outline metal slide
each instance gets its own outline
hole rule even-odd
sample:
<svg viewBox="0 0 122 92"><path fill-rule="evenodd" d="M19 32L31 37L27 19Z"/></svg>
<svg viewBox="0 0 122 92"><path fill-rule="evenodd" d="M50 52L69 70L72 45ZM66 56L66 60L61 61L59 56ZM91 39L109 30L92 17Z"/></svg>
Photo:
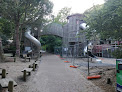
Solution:
<svg viewBox="0 0 122 92"><path fill-rule="evenodd" d="M90 42L87 44L88 45L84 47L84 54L85 56L87 52L90 56L95 58L95 56L91 53L92 52L87 50L88 48L88 47L92 47L92 42ZM81 23L80 26L81 29L84 30L90 27L85 23ZM91 48L91 49L92 49L93 48Z"/></svg>
<svg viewBox="0 0 122 92"><path fill-rule="evenodd" d="M30 29L32 28L27 28L27 31L25 33L25 37L31 41L32 43L36 45L37 49L36 50L38 53L38 58L40 54L41 43L36 39L36 38L31 35L31 30Z"/></svg>

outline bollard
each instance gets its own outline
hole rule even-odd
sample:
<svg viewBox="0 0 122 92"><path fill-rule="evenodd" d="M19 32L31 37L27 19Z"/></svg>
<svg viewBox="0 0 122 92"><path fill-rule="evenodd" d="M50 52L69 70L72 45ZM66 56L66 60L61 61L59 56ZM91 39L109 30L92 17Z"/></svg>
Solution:
<svg viewBox="0 0 122 92"><path fill-rule="evenodd" d="M91 63L92 61L92 56L91 58Z"/></svg>
<svg viewBox="0 0 122 92"><path fill-rule="evenodd" d="M26 81L26 70L24 70L23 73L23 80Z"/></svg>
<svg viewBox="0 0 122 92"><path fill-rule="evenodd" d="M2 78L6 78L6 70L4 69L2 69Z"/></svg>
<svg viewBox="0 0 122 92"><path fill-rule="evenodd" d="M25 63L26 61L26 55L25 57Z"/></svg>
<svg viewBox="0 0 122 92"><path fill-rule="evenodd" d="M13 81L9 81L8 87L8 91L11 92L13 92L13 85L14 87Z"/></svg>
<svg viewBox="0 0 122 92"><path fill-rule="evenodd" d="M28 72L28 75L31 75L31 72Z"/></svg>
<svg viewBox="0 0 122 92"><path fill-rule="evenodd" d="M29 56L29 61L30 63L30 59L31 59Z"/></svg>
<svg viewBox="0 0 122 92"><path fill-rule="evenodd" d="M16 62L16 57L14 57L14 62Z"/></svg>
<svg viewBox="0 0 122 92"><path fill-rule="evenodd" d="M35 63L33 63L33 71L35 71Z"/></svg>
<svg viewBox="0 0 122 92"><path fill-rule="evenodd" d="M29 64L29 68L32 68L31 64L30 66Z"/></svg>
<svg viewBox="0 0 122 92"><path fill-rule="evenodd" d="M107 84L111 84L112 83L110 78L107 78Z"/></svg>
<svg viewBox="0 0 122 92"><path fill-rule="evenodd" d="M2 87L0 83L0 92L2 92Z"/></svg>
<svg viewBox="0 0 122 92"><path fill-rule="evenodd" d="M35 64L35 68L37 68L37 64Z"/></svg>

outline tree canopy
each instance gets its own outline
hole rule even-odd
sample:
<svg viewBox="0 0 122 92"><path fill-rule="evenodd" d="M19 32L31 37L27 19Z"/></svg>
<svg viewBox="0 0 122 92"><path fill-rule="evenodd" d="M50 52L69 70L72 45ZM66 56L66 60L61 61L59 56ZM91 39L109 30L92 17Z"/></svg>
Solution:
<svg viewBox="0 0 122 92"><path fill-rule="evenodd" d="M71 15L70 14L71 8L65 7L63 8L62 8L54 18L54 22L57 23L62 24L63 25L67 23L67 16Z"/></svg>
<svg viewBox="0 0 122 92"><path fill-rule="evenodd" d="M106 0L106 2L102 5L98 5L94 6L90 9L85 12L84 14L86 17L84 18L88 25L90 26L88 30L87 29L87 34L89 37L92 36L90 37L94 36L90 34L94 34L100 37L100 39L115 39L119 40L122 39L122 30L121 32L122 28L122 20L121 22L122 18L122 0Z"/></svg>
<svg viewBox="0 0 122 92"><path fill-rule="evenodd" d="M36 24L36 27L40 27L41 24L43 24L45 16L52 12L52 8L53 6L52 2L51 2L48 0L1 0L0 3L0 16L3 18L7 19L12 22L14 23L15 27L14 26L15 30L15 35L14 35L16 39L14 39L16 43L16 53L19 57L20 53L20 39L21 39L20 37L22 30L20 31L21 28L34 25L32 24Z"/></svg>

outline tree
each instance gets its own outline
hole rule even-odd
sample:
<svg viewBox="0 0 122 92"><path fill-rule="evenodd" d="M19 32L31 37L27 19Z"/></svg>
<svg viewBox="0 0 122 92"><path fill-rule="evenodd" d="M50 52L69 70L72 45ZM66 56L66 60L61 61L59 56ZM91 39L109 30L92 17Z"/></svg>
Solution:
<svg viewBox="0 0 122 92"><path fill-rule="evenodd" d="M61 9L56 16L55 18L54 16L54 22L57 23L62 24L63 25L67 23L67 16L71 15L70 14L71 8L69 8L65 7Z"/></svg>
<svg viewBox="0 0 122 92"><path fill-rule="evenodd" d="M1 38L0 39L0 63L3 59L4 61L3 51Z"/></svg>
<svg viewBox="0 0 122 92"><path fill-rule="evenodd" d="M41 44L44 46L46 46L47 51L50 52L54 52L54 48L57 47L61 46L62 42L62 39L59 37L54 36L50 35L48 36L42 36L40 40Z"/></svg>
<svg viewBox="0 0 122 92"><path fill-rule="evenodd" d="M122 39L122 30L121 32L122 28L122 20L121 22L122 18L122 0L106 0L105 4L100 6L100 5L92 7L88 12L87 10L84 14L86 15L86 19L85 19L88 24L90 27L88 32L91 33L95 32L101 39L115 39L119 40ZM94 31L95 30L97 31Z"/></svg>
<svg viewBox="0 0 122 92"><path fill-rule="evenodd" d="M103 28L102 30L102 25L103 19L102 21L101 15L103 11L101 10L103 7L103 5L97 5L95 6L94 6L84 12L85 17L84 18L85 22L86 20L87 25L89 25L89 28L85 30L87 38L93 40L100 37L97 36L100 36L100 32L102 32Z"/></svg>
<svg viewBox="0 0 122 92"><path fill-rule="evenodd" d="M11 38L13 34L14 29L13 31L14 24L12 23L8 20L1 18L0 19L0 37L2 38L2 42L4 46L7 44L7 40Z"/></svg>
<svg viewBox="0 0 122 92"><path fill-rule="evenodd" d="M31 24L36 22L41 19L42 19L47 15L50 13L51 13L53 5L49 0L2 0L0 3L0 14L2 18L8 19L15 24L15 32L14 32L15 34L14 39L16 43L16 53L18 57L20 54L20 35L22 31L20 31L20 28L22 28L28 25L29 26L33 25Z"/></svg>

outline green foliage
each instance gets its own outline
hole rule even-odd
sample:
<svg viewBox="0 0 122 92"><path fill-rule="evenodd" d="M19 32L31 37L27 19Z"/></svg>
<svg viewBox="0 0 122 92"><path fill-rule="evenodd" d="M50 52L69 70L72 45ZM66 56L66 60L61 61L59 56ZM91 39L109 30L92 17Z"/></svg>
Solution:
<svg viewBox="0 0 122 92"><path fill-rule="evenodd" d="M31 23L35 23L40 20L43 20L45 15L47 15L52 12L52 8L53 6L52 2L51 2L48 0L2 0L0 4L0 9L1 9L0 13L2 17L6 18L12 21L14 21L14 23L20 22L19 23L19 24L24 25L31 25Z"/></svg>
<svg viewBox="0 0 122 92"><path fill-rule="evenodd" d="M40 41L42 45L42 46L46 46L46 50L49 52L54 52L54 47L56 47L61 46L62 42L62 39L58 37L49 35L50 36L42 36L40 40Z"/></svg>
<svg viewBox="0 0 122 92"><path fill-rule="evenodd" d="M8 44L7 40L11 38L12 36L13 30L14 32L13 27L13 23L5 19L1 18L0 19L0 36L2 39L3 46L4 45Z"/></svg>
<svg viewBox="0 0 122 92"><path fill-rule="evenodd" d="M106 0L105 4L103 5L98 5L93 7L85 12L84 15L86 16L85 19L88 24L90 27L88 31L89 33L91 33L89 32L94 33L91 31L96 30L96 35L100 35L98 36L102 39L118 39L118 40L122 39L122 30L121 32L122 28L122 20L121 22L122 18L122 0ZM90 37L90 34L89 35Z"/></svg>
<svg viewBox="0 0 122 92"><path fill-rule="evenodd" d="M20 54L20 45L22 30L19 30L24 28L30 26L33 28L36 27L40 32L40 27L43 27L40 25L43 25L45 21L45 19L43 18L47 17L45 16L52 12L52 8L53 6L52 2L51 2L48 0L1 0L0 3L0 17L4 18L14 23L15 33L14 31L15 35L14 33L14 39L13 39L16 44L16 53L18 57Z"/></svg>
<svg viewBox="0 0 122 92"><path fill-rule="evenodd" d="M122 48L119 48L115 50L112 54L115 58L119 59L122 58Z"/></svg>
<svg viewBox="0 0 122 92"><path fill-rule="evenodd" d="M63 7L65 8L63 8L59 11L57 15L54 19L54 22L57 23L58 23L63 25L67 23L67 18L66 20L67 16L71 15L70 14L71 8Z"/></svg>
<svg viewBox="0 0 122 92"><path fill-rule="evenodd" d="M12 36L13 30L14 32L13 27L13 23L5 19L1 18L0 19L0 33L4 35L8 38L11 38Z"/></svg>

